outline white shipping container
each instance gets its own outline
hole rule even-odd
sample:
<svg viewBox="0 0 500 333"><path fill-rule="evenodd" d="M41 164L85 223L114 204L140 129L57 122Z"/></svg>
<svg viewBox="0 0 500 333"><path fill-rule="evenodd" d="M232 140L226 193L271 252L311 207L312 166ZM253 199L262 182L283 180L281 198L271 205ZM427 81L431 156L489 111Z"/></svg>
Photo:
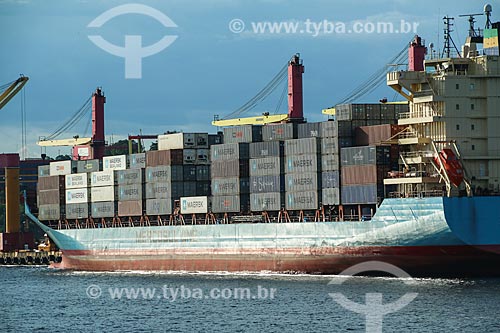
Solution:
<svg viewBox="0 0 500 333"><path fill-rule="evenodd" d="M114 185L114 171L112 170L105 170L107 171L92 172L91 175L91 185L92 187L97 186L110 186Z"/></svg>
<svg viewBox="0 0 500 333"><path fill-rule="evenodd" d="M72 170L72 161L70 160L64 160L66 161L61 161L51 162L50 165L50 174L51 176L60 175L66 175L71 174Z"/></svg>
<svg viewBox="0 0 500 333"><path fill-rule="evenodd" d="M83 188L88 186L89 175L86 173L77 173L75 174L71 174L65 175L65 179L66 189Z"/></svg>
<svg viewBox="0 0 500 333"><path fill-rule="evenodd" d="M195 133L174 133L170 134L158 135L158 150L184 149L185 148L196 148Z"/></svg>
<svg viewBox="0 0 500 333"><path fill-rule="evenodd" d="M91 201L92 203L97 202L115 201L115 187L113 186L101 186L99 187L92 187L91 190Z"/></svg>
<svg viewBox="0 0 500 333"><path fill-rule="evenodd" d="M116 156L109 156L103 157L103 170L123 170L127 168L127 159L126 155L120 155Z"/></svg>
<svg viewBox="0 0 500 333"><path fill-rule="evenodd" d="M182 197L180 198L181 202L181 213L184 214L196 214L207 213L208 211L208 198L205 196L198 196L196 197Z"/></svg>
<svg viewBox="0 0 500 333"><path fill-rule="evenodd" d="M65 197L65 202L66 204L79 203L87 203L89 198L88 197L88 188L82 188L80 189L70 189L66 190Z"/></svg>

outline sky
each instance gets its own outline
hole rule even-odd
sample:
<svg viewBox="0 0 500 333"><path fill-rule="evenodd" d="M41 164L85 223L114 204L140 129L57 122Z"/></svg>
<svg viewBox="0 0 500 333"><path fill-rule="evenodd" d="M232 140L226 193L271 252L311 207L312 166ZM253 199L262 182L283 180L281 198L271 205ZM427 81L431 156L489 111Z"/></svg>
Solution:
<svg viewBox="0 0 500 333"><path fill-rule="evenodd" d="M0 85L13 81L23 74L30 78L24 89L24 98L20 93L0 111L0 153L21 152L23 157L37 158L43 151L53 157L59 154L69 154L70 147L50 148L44 151L35 144L40 137L50 135L76 113L97 87L102 87L107 100L105 107L105 127L108 144L124 139L130 134L161 134L167 131L202 132L215 133L218 129L210 124L215 114L224 117L254 97L279 71L295 53L299 53L305 67L303 79L305 117L310 121L322 121L328 119L320 110L334 105L381 68L388 67L388 62L406 46L415 34L422 36L428 46L432 43L442 49L443 29L442 18L446 15L455 17L453 39L461 45L468 30L467 18L457 15L483 12L484 2L465 0L422 1L392 0L338 0L287 1L281 0L240 1L226 0L199 1L189 0L156 1L74 0L0 0ZM283 85L246 115L251 116L266 112L274 113L278 106ZM383 84L372 93L356 101L362 103L376 102L383 97L394 100L394 92ZM88 117L58 138L84 137ZM21 147L21 105L25 100L27 147ZM111 48L95 44L88 36L100 36ZM281 27L281 33L271 32L268 23ZM383 29L386 23L394 25L392 34ZM493 3L493 22L500 18ZM279 109L279 113L287 113L286 100ZM484 27L484 17L479 16L477 27ZM171 43L167 46L156 43L165 38ZM127 72L125 64L126 58L129 64Z"/></svg>

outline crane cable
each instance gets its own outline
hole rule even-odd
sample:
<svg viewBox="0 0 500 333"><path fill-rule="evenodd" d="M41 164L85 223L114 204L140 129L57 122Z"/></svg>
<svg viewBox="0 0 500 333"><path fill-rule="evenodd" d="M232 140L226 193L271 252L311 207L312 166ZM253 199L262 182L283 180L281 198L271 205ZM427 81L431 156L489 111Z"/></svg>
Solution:
<svg viewBox="0 0 500 333"><path fill-rule="evenodd" d="M387 68L387 64L373 74L364 82L351 91L347 96L340 100L337 104L341 104L350 103L357 99L358 99L367 94L370 93L382 84L385 80ZM407 46L405 46L396 56L391 59L389 63L391 64L395 63L398 64L406 59Z"/></svg>
<svg viewBox="0 0 500 333"><path fill-rule="evenodd" d="M247 102L237 109L231 113L225 116L223 119L229 119L237 117L249 111L255 107L260 102L268 97L280 84L287 76L288 61L273 78L267 85L263 88L252 98Z"/></svg>
<svg viewBox="0 0 500 333"><path fill-rule="evenodd" d="M54 139L66 131L74 127L87 113L91 108L91 102L92 96L85 101L85 102L80 109L78 109L72 117L61 126L57 129L51 134L44 139L46 140L52 140Z"/></svg>

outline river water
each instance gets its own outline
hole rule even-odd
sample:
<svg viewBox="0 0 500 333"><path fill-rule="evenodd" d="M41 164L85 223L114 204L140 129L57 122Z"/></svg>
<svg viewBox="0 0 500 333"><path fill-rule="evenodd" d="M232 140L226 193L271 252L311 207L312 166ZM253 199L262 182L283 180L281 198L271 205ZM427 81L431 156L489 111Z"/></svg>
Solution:
<svg viewBox="0 0 500 333"><path fill-rule="evenodd" d="M370 331L382 328L382 332L500 332L500 279L409 279L362 277L315 276L305 275L210 273L132 272L104 273L63 271L40 267L1 266L0 271L2 309L0 313L0 332L161 332L165 331L180 332L366 332L366 311L379 312L377 306L393 305L406 295L417 294L414 299L397 311L390 309L382 318L381 325L367 323ZM330 294L343 295L361 308L368 303L372 309L363 308L362 313L353 312L337 302ZM383 297L379 303L373 302L369 294Z"/></svg>

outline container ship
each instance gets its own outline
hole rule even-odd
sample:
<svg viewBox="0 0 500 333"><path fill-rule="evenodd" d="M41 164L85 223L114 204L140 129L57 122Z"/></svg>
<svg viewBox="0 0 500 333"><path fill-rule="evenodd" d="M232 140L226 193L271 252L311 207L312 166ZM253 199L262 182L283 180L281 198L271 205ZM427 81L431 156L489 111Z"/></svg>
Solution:
<svg viewBox="0 0 500 333"><path fill-rule="evenodd" d="M378 260L393 264L416 276L435 276L498 275L500 271L500 133L500 64L498 36L499 23L490 23L491 5L485 7L487 22L485 29L475 29L473 15L468 38L460 50L455 49L448 31L444 53L438 56L418 35L408 44L408 68L387 73L386 83L404 98L405 103L340 104L322 112L335 115L325 122L305 123L302 110L302 75L305 69L298 55L292 57L281 74L288 76L288 115L265 115L252 119L220 120L219 125L227 125L222 134L194 133L172 133L158 136L158 150L119 156L103 156L104 136L103 115L105 99L100 89L92 97L93 138L74 145L75 161L58 161L39 167L37 213L31 213L26 204L26 214L46 232L62 251L63 257L57 268L97 271L132 270L220 271L260 271L335 274L354 264L369 260Z"/></svg>

